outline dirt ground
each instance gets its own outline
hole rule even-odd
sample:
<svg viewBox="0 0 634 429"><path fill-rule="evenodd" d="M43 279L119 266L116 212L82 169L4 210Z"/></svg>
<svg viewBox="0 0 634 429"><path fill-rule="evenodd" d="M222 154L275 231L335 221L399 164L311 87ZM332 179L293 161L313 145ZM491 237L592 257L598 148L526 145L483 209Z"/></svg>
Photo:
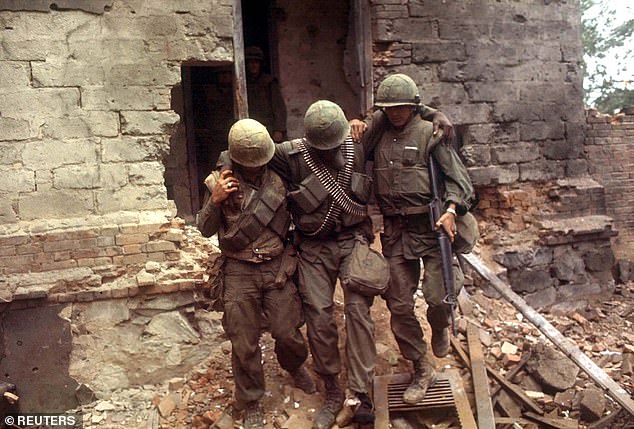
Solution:
<svg viewBox="0 0 634 429"><path fill-rule="evenodd" d="M634 382L631 372L627 375L622 357L634 352L634 337L632 327L634 320L634 284L617 286L615 294L602 300L595 300L567 314L543 314L547 319L582 350L610 376L629 392L634 391ZM230 363L230 345L225 342L221 348L223 352L212 358L206 366L188 375L186 383L177 392L182 400L177 408L166 418L161 418L161 427L192 427L198 429L240 427L240 413L233 411L235 419L232 425L226 413L232 401L232 379ZM549 342L538 329L529 323L509 304L502 299L489 298L474 286L468 287L471 317L458 313L457 326L462 331L468 322L480 326L486 362L505 373L505 359L499 355L499 347L507 342L517 346L520 354L534 344ZM291 379L277 364L270 335L264 333L261 343L266 375L267 389L263 402L267 420L266 429L279 428L298 429L309 428L322 400L322 392L308 395L290 386ZM389 327L389 313L380 297L373 306L378 357L376 375L383 375L410 371L409 363L401 358ZM580 421L576 427L587 428L590 422L580 420L579 407L565 410L557 406L554 396L547 394L536 400L549 417L568 418ZM392 427L437 428L460 428L457 418L445 410L428 416L409 426L401 426L396 420ZM452 351L445 359L435 359L436 369L458 368L474 411L470 373ZM634 428L634 418L622 411L619 416L603 428ZM416 311L423 324L426 340L430 331L424 317L426 306L423 297L416 299ZM579 393L594 384L585 373L580 372L575 388ZM343 299L339 293L336 297L336 318L342 327ZM617 404L606 396L604 417L618 409ZM344 332L340 332L340 347L343 356ZM312 373L312 361L310 357L306 365ZM464 333L459 331L458 338L464 340Z"/></svg>

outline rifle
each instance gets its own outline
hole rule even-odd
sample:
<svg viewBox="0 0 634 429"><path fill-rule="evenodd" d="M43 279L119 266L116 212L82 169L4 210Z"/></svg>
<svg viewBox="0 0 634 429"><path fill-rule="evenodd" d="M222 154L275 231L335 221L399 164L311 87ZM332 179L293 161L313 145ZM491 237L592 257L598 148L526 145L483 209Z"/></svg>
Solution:
<svg viewBox="0 0 634 429"><path fill-rule="evenodd" d="M442 201L441 184L438 167L433 156L430 151L428 158L428 165L431 188L432 188L432 199L429 204L431 225L433 230L436 230L441 254L442 268L442 277L446 295L443 300L443 303L449 305L451 318L452 334L456 337L456 331L454 310L457 299L454 286L453 267L453 258L452 245L449 237L442 226L436 229L436 223L444 213L444 206Z"/></svg>

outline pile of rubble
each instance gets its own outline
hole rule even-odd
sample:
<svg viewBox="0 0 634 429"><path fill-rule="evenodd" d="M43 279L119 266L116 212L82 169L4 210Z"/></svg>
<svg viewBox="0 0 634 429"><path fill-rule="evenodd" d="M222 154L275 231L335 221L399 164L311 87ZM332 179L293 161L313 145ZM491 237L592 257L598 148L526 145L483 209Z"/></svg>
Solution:
<svg viewBox="0 0 634 429"><path fill-rule="evenodd" d="M463 345L468 324L477 325L486 364L523 392L532 405L528 405L492 382L489 386L497 421L508 422L508 427L537 428L632 428L634 418L623 410L608 396L604 395L589 377L551 345L544 335L509 304L501 300L489 298L479 291L473 290L457 321L458 335L454 342ZM207 364L164 385L148 386L116 392L109 400L95 401L83 407L85 428L162 428L227 429L240 427L240 413L231 411L232 377L230 362L230 343L226 340ZM634 392L634 330L634 283L619 286L611 299L562 314L545 314L549 321L627 391ZM309 427L322 399L319 394L308 395L290 386L290 377L276 364L271 337L265 333L262 342L268 389L263 400L267 416L267 428L286 429ZM376 374L395 374L409 371L408 364L399 355L389 331L388 313L382 301L377 301L373 310L377 326L379 357ZM403 429L460 427L457 419L445 413L413 413L392 419L391 426ZM470 370L454 351L447 358L435 360L438 369L458 368L475 416L475 407ZM426 306L423 299L417 301L417 314L425 315ZM337 318L343 314L340 300L337 304Z"/></svg>
<svg viewBox="0 0 634 429"><path fill-rule="evenodd" d="M497 422L506 422L508 428L625 428L632 427L633 417L624 411L570 360L559 352L541 332L505 300L485 295L481 287L470 286L468 299L463 299L457 315L458 336L453 339L454 347L467 349L466 334L469 326L476 326L486 366L506 380L507 388L500 389L490 376L489 394ZM85 428L201 429L218 428L223 429L240 428L241 413L231 410L233 387L230 356L232 344L221 336L208 360L193 370L162 384L115 390L109 397L94 398L89 391L77 411L83 414ZM612 379L630 393L634 390L634 283L616 286L615 293L603 301L590 302L585 306L544 315L564 336L574 343ZM263 400L268 429L290 429L310 427L322 400L321 394L308 395L292 387L290 377L277 364L270 335L264 332L261 343L268 389ZM376 326L378 356L376 375L406 373L410 371L410 364L401 357L389 327L389 313L382 299L377 299L372 310ZM433 411L404 413L392 416L391 427L403 429L461 427L458 419L450 413ZM476 407L470 368L455 349L445 358L436 360L436 366L441 372L451 369L458 370L475 417ZM212 244L187 230L185 248L193 249L190 259L201 265L207 251L213 250ZM339 327L343 326L343 298L337 295L335 312ZM425 319L426 305L422 297L416 300L416 311L421 321ZM199 307L196 312L205 318L219 319L222 315ZM430 327L424 323L425 336L429 339ZM310 358L307 367L313 369ZM341 343L346 334L341 332Z"/></svg>

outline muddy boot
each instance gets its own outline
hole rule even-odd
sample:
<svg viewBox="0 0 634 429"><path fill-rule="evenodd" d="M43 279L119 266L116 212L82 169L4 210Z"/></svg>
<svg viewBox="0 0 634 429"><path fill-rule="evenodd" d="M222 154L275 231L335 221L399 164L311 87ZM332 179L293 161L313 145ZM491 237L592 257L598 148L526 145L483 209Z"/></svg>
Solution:
<svg viewBox="0 0 634 429"><path fill-rule="evenodd" d="M349 397L345 400L343 409L339 413L336 418L336 423L339 428L348 427L354 422L364 425L373 423L375 418L373 405L371 400L367 394L363 393L354 393L353 396Z"/></svg>
<svg viewBox="0 0 634 429"><path fill-rule="evenodd" d="M264 416L262 410L260 406L259 401L253 401L248 403L244 411L244 429L263 429L264 425Z"/></svg>
<svg viewBox="0 0 634 429"><path fill-rule="evenodd" d="M357 393L357 398L361 401L353 416L352 422L358 423L362 425L366 425L374 423L375 417L374 412L374 408L371 400L367 394L363 393Z"/></svg>
<svg viewBox="0 0 634 429"><path fill-rule="evenodd" d="M426 356L417 361L413 361L414 371L413 380L403 394L403 402L410 404L416 404L423 400L429 387L435 383L437 376L436 372L432 364Z"/></svg>
<svg viewBox="0 0 634 429"><path fill-rule="evenodd" d="M309 373L302 364L299 368L294 371L289 372L294 382L294 386L300 389L306 393L311 394L316 392L316 386L312 378Z"/></svg>
<svg viewBox="0 0 634 429"><path fill-rule="evenodd" d="M431 344L433 353L436 357L440 358L444 357L448 354L449 350L450 343L448 331L447 327L439 329L432 329L432 333Z"/></svg>
<svg viewBox="0 0 634 429"><path fill-rule="evenodd" d="M335 422L335 418L336 416L342 408L344 399L344 394L338 383L336 375L325 375L321 377L324 379L326 400L324 404L317 414L313 424L313 429L330 429Z"/></svg>

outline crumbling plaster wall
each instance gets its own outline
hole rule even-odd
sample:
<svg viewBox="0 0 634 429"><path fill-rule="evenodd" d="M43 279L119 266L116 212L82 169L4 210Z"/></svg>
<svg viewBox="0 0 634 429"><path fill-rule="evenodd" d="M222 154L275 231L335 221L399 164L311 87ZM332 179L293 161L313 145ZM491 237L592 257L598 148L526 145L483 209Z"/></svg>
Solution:
<svg viewBox="0 0 634 429"><path fill-rule="evenodd" d="M345 51L349 39L349 2L337 0L302 2L290 0L277 0L275 17L279 42L279 59L280 77L288 113L288 138L298 138L303 136L303 120L306 109L317 99L327 99L335 101L340 105L348 117L358 117L358 96L345 78L344 55L354 55Z"/></svg>
<svg viewBox="0 0 634 429"><path fill-rule="evenodd" d="M190 260L182 222L173 218L173 204L168 199L165 176L186 164L180 85L183 61L232 61L232 0L184 1L103 0L105 7L96 8L98 1L83 4L88 11L75 9L71 0L50 7L46 2L0 2L0 311L0 335L2 375L25 392L24 411L42 411L33 402L38 391L54 395L69 394L43 373L26 376L15 366L35 359L24 355L26 348L7 340L12 331L4 322L45 307L62 306L61 323L72 327L72 350L43 350L35 333L22 340L41 356L61 356L68 361L70 376L101 395L130 384L154 383L184 372L208 357L209 350L218 343L215 334L221 331L219 322L202 322L191 315L195 304L200 301L196 289L202 278L201 254ZM32 325L34 332L48 332L54 344L62 344L46 326ZM167 323L173 330L162 330Z"/></svg>
<svg viewBox="0 0 634 429"><path fill-rule="evenodd" d="M475 184L479 186L541 181L585 174L588 168L583 154L585 117L582 95L581 59L582 55L580 11L578 2L551 1L542 3L507 1L430 2L419 0L402 1L386 0L372 0L375 49L375 77L377 82L388 72L399 71L411 75L420 86L422 102L440 107L460 127L467 164Z"/></svg>
<svg viewBox="0 0 634 429"><path fill-rule="evenodd" d="M183 124L174 106L180 104L178 87L181 79L181 64L186 61L226 61L232 59L232 0L178 1L113 1L101 14L77 10L0 10L0 185L0 274L78 267L78 252L90 249L92 261L84 260L82 265L91 267L108 263L142 263L148 259L148 252L123 248L136 240L122 235L157 232L172 214L173 204L168 200L165 181L165 165L183 164L182 157L170 156L170 144L177 146L181 155L184 150ZM67 238L59 247L46 242L48 233L63 235L65 228L89 230L83 235L77 232L70 239L89 239L100 243L70 243ZM141 231L117 230L118 225L141 222L153 225ZM112 257L136 255L136 260L114 261ZM157 248L149 253L175 250ZM98 252L107 244L111 249Z"/></svg>

